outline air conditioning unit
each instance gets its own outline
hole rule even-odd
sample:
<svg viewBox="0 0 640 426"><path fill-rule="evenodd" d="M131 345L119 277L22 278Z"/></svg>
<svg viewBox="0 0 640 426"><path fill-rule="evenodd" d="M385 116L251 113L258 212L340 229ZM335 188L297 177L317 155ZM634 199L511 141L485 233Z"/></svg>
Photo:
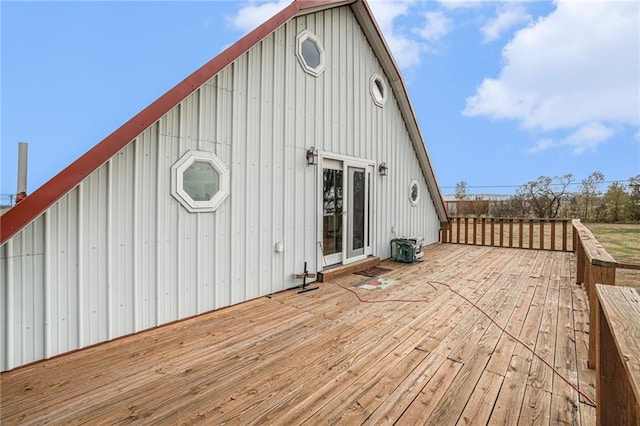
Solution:
<svg viewBox="0 0 640 426"><path fill-rule="evenodd" d="M424 238L420 237L408 237L404 238L391 239L391 255L393 259L400 262L411 263L424 256L422 249L424 241Z"/></svg>

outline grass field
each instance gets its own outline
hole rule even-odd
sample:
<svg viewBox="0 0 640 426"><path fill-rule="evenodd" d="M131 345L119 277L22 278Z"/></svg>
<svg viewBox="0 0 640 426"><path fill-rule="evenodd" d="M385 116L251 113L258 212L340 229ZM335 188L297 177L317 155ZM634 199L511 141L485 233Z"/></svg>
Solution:
<svg viewBox="0 0 640 426"><path fill-rule="evenodd" d="M605 224L585 223L603 247L619 262L635 264L640 265L640 224L633 225L627 224ZM640 293L640 270L616 269L616 284L635 287Z"/></svg>

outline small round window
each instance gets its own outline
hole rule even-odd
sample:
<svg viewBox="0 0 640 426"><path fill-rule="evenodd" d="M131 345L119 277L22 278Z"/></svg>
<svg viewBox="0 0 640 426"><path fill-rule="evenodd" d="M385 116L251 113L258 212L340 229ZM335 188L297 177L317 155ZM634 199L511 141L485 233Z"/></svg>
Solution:
<svg viewBox="0 0 640 426"><path fill-rule="evenodd" d="M189 212L211 212L217 209L229 194L229 182L228 171L220 159L212 153L201 151L187 151L172 167L172 194Z"/></svg>
<svg viewBox="0 0 640 426"><path fill-rule="evenodd" d="M323 72L325 65L325 54L321 42L314 34L307 30L303 30L297 37L297 41L296 54L301 65L306 72L317 77Z"/></svg>
<svg viewBox="0 0 640 426"><path fill-rule="evenodd" d="M386 102L387 98L387 87L385 82L381 76L374 72L370 79L370 92L374 103L380 107L384 106Z"/></svg>
<svg viewBox="0 0 640 426"><path fill-rule="evenodd" d="M412 180L409 186L409 200L412 206L417 206L420 198L420 188L419 184L416 180Z"/></svg>

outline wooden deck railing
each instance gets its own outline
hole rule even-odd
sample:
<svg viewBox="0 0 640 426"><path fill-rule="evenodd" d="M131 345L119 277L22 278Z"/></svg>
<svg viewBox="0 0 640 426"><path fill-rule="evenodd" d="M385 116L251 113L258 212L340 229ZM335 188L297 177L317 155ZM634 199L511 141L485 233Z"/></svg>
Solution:
<svg viewBox="0 0 640 426"><path fill-rule="evenodd" d="M577 237L573 239L573 250L576 255L576 283L584 285L589 300L590 314L590 324L596 324L597 301L597 297L595 293L595 285L600 284L615 285L615 274L618 263L615 260L595 238L590 230L577 219L572 221L573 233ZM590 333L589 340L589 357L588 362L589 368L595 368L596 362L596 333Z"/></svg>
<svg viewBox="0 0 640 426"><path fill-rule="evenodd" d="M572 244L573 236L569 227L570 219L510 218L476 217L450 217L448 222L441 223L441 241L449 243L504 247L511 247L531 249L550 250L572 251Z"/></svg>
<svg viewBox="0 0 640 426"><path fill-rule="evenodd" d="M640 297L634 288L596 284L597 302L596 322L591 327L595 328L596 342L596 388L597 404L596 413L597 425L640 425Z"/></svg>
<svg viewBox="0 0 640 426"><path fill-rule="evenodd" d="M640 265L619 263L606 251L589 230L578 220L572 220L573 246L576 257L576 282L584 285L588 297L590 321L588 367L596 370L596 381L597 402L596 415L598 425L640 425L640 338L640 297L634 288L614 286L616 268L640 269Z"/></svg>
<svg viewBox="0 0 640 426"><path fill-rule="evenodd" d="M569 230L569 219L476 218L472 217L452 217L441 225L441 241L450 243L548 250L574 251L576 258L576 282L584 285L588 297L590 321L588 367L596 370L597 420L599 425L640 425L640 342L640 297L634 288L615 286L616 269L640 269L640 265L617 262L596 239L588 228L578 220L573 219Z"/></svg>

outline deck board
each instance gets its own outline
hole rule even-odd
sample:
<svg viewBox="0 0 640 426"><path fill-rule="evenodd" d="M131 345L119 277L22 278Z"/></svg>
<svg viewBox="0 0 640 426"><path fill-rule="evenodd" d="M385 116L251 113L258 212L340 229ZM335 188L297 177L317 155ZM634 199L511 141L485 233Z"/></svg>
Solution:
<svg viewBox="0 0 640 426"><path fill-rule="evenodd" d="M409 265L386 260L380 265L391 270L383 276L397 281L387 289L370 291L353 287L368 278L353 274L337 277L320 284L320 290L302 294L286 291L3 373L0 404L2 424L160 423L295 424L339 423L344 424L555 424L562 421L585 425L595 424L595 409L524 347L449 287L477 305L498 324L525 343L590 395L595 395L595 376L586 366L589 312L583 288L575 284L575 259L572 253L445 244L427 246L423 262Z"/></svg>

